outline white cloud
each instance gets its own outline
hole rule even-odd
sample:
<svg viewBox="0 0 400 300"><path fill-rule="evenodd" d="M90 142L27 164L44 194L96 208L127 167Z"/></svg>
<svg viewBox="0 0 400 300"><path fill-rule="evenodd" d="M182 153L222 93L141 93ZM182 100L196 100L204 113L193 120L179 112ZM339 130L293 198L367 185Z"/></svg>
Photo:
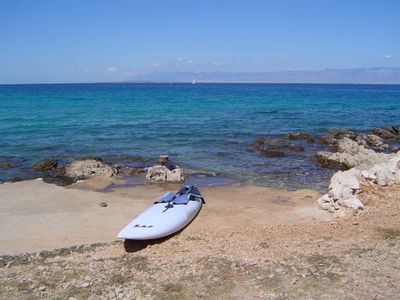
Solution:
<svg viewBox="0 0 400 300"><path fill-rule="evenodd" d="M387 59L391 59L393 56L391 54L387 54L383 56L385 57L383 58Z"/></svg>
<svg viewBox="0 0 400 300"><path fill-rule="evenodd" d="M107 71L110 72L114 73L114 72L118 71L118 68L114 66L112 66L108 68Z"/></svg>
<svg viewBox="0 0 400 300"><path fill-rule="evenodd" d="M158 63L153 63L152 66L154 68L159 68L162 66Z"/></svg>
<svg viewBox="0 0 400 300"><path fill-rule="evenodd" d="M92 70L90 68L86 68L82 70L84 71L82 72L86 73L90 73Z"/></svg>

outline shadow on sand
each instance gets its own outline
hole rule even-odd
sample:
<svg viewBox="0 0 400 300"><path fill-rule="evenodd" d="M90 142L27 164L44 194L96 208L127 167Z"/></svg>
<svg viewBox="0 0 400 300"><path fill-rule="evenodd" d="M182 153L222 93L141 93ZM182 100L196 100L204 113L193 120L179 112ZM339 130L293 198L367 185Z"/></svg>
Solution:
<svg viewBox="0 0 400 300"><path fill-rule="evenodd" d="M131 253L137 252L143 249L144 249L150 245L154 245L162 243L182 231L181 229L181 231L163 238L148 240L133 240L125 239L124 242L124 248L126 252Z"/></svg>

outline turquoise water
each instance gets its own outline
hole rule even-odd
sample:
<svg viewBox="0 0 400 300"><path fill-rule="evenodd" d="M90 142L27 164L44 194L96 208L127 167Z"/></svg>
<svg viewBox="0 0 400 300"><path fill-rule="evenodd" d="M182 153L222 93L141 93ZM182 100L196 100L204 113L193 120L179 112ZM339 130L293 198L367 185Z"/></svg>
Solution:
<svg viewBox="0 0 400 300"><path fill-rule="evenodd" d="M214 171L221 176L260 185L290 188L323 186L332 172L318 167L314 162L315 151L324 147L300 142L307 150L302 154L295 153L287 157L267 159L256 155L252 149L251 144L257 136L264 135L279 137L285 133L306 132L319 136L326 133L328 129L340 127L363 131L378 126L389 126L400 123L400 86L382 85L319 85L299 84L293 85L259 84L77 84L73 85L0 85L0 162L12 162L13 168L0 168L0 181L39 176L32 170L32 163L55 157L67 160L88 156L100 156L111 162L117 162L129 165L147 165L155 162L159 154L169 154L175 162L187 168Z"/></svg>

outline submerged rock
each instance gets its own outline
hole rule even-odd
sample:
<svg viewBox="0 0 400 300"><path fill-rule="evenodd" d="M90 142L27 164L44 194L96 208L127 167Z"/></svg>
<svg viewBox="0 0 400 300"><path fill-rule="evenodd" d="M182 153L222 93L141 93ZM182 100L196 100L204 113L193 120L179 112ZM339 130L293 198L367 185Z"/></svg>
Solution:
<svg viewBox="0 0 400 300"><path fill-rule="evenodd" d="M253 144L253 148L261 155L265 157L280 157L284 156L289 152L301 152L305 151L302 146L288 143L286 141L278 139L274 139L266 137L258 137Z"/></svg>
<svg viewBox="0 0 400 300"><path fill-rule="evenodd" d="M306 133L293 133L295 134L290 133L288 134L286 134L285 137L291 140L304 140L310 143L314 143L316 140L316 138L310 134Z"/></svg>
<svg viewBox="0 0 400 300"><path fill-rule="evenodd" d="M183 182L184 180L184 176L183 172L181 168L177 166L172 170L171 170L165 166L161 165L156 165L148 168L146 174L146 179L153 181L160 182Z"/></svg>
<svg viewBox="0 0 400 300"><path fill-rule="evenodd" d="M8 161L4 162L0 162L0 169L6 169L14 167L12 166L14 165L10 162L6 162Z"/></svg>
<svg viewBox="0 0 400 300"><path fill-rule="evenodd" d="M58 160L56 159L52 159L39 163L33 165L33 168L37 170L52 170L56 168L57 168L58 164Z"/></svg>
<svg viewBox="0 0 400 300"><path fill-rule="evenodd" d="M97 176L111 177L117 174L116 169L103 163L100 161L92 159L88 159L86 160L79 160L75 161L68 165L64 169L64 175L69 178L71 178L75 180L84 179Z"/></svg>

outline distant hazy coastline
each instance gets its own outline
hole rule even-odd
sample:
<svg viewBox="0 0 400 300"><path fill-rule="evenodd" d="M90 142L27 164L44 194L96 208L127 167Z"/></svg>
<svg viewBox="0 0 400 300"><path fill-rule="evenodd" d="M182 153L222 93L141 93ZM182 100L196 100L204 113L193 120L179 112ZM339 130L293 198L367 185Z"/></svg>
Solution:
<svg viewBox="0 0 400 300"><path fill-rule="evenodd" d="M345 84L400 84L400 67L393 68L385 67L378 67L374 68L342 69L300 70L261 72L165 72L155 72L139 74L133 77L131 81L154 82L190 82L194 81L198 83L202 82L213 83L322 83Z"/></svg>

